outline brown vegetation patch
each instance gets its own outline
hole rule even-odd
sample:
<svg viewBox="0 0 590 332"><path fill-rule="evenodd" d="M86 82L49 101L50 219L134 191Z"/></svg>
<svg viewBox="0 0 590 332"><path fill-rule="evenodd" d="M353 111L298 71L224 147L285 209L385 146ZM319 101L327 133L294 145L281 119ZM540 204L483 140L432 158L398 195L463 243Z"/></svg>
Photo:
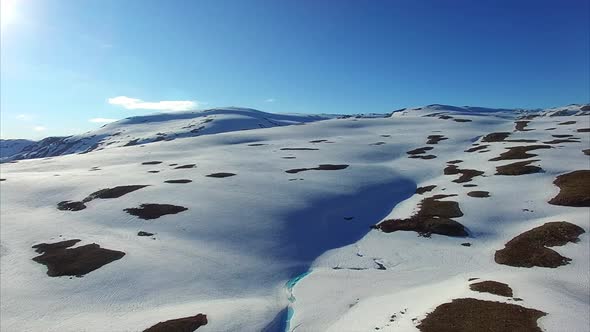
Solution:
<svg viewBox="0 0 590 332"><path fill-rule="evenodd" d="M205 314L198 314L191 317L187 317L160 322L145 330L142 332L192 332L196 330L200 327L208 324L207 317Z"/></svg>
<svg viewBox="0 0 590 332"><path fill-rule="evenodd" d="M459 122L461 123L468 122L472 122L472 120L468 119L454 119L455 122Z"/></svg>
<svg viewBox="0 0 590 332"><path fill-rule="evenodd" d="M512 304L491 301L487 301L470 298L453 299L452 302L443 304L439 306L424 319L417 327L421 332L471 332L475 331L498 332L518 331L521 332L543 332L537 325L537 320L547 314L545 312Z"/></svg>
<svg viewBox="0 0 590 332"><path fill-rule="evenodd" d="M580 128L576 130L578 131L576 132L590 132L590 128Z"/></svg>
<svg viewBox="0 0 590 332"><path fill-rule="evenodd" d="M173 180L168 180L164 181L165 183L176 184L182 184L191 183L192 181L193 180L185 179L177 179Z"/></svg>
<svg viewBox="0 0 590 332"><path fill-rule="evenodd" d="M472 191L467 193L468 196L476 198L485 198L490 197L489 192L487 191Z"/></svg>
<svg viewBox="0 0 590 332"><path fill-rule="evenodd" d="M425 152L433 149L433 147L420 147L422 148L417 148L413 150L408 151L405 153L412 155L422 154L427 153Z"/></svg>
<svg viewBox="0 0 590 332"><path fill-rule="evenodd" d="M540 161L538 160L529 160L525 161L522 161L496 167L496 175L507 175L514 176L528 174L538 173L543 171L541 167L536 166L532 165L529 165L530 163Z"/></svg>
<svg viewBox="0 0 590 332"><path fill-rule="evenodd" d="M67 211L78 211L82 210L86 208L86 206L83 202L77 201L71 201L67 200L69 201L63 201L59 202L57 206L58 210Z"/></svg>
<svg viewBox="0 0 590 332"><path fill-rule="evenodd" d="M64 276L64 275L80 277L122 257L126 254L123 252L101 248L99 245L94 243L70 249L68 248L73 246L81 240L75 239L49 244L45 243L34 245L32 248L36 249L36 252L43 254L32 259L36 262L45 265L48 267L47 275L53 277Z"/></svg>
<svg viewBox="0 0 590 332"><path fill-rule="evenodd" d="M223 172L217 172L219 173L214 173L206 175L208 177L218 178L222 178L234 176L236 175L235 173Z"/></svg>
<svg viewBox="0 0 590 332"><path fill-rule="evenodd" d="M515 237L506 244L504 249L496 251L494 258L496 263L506 265L518 267L534 267L532 266L555 268L559 266L568 264L571 259L563 256L548 247L558 246L562 246L570 242L574 243L578 241L578 236L585 232L581 227L564 221L558 222L549 222L525 232Z"/></svg>
<svg viewBox="0 0 590 332"><path fill-rule="evenodd" d="M350 166L349 165L343 164L338 165L328 164L322 164L317 167L313 168L305 168L291 169L284 172L292 174L310 170L340 170L345 169Z"/></svg>
<svg viewBox="0 0 590 332"><path fill-rule="evenodd" d="M590 170L579 170L557 176L553 183L559 187L560 191L557 196L556 196L549 201L549 204L565 206L580 207L590 207Z"/></svg>
<svg viewBox="0 0 590 332"><path fill-rule="evenodd" d="M436 187L438 187L435 185L430 185L428 186L418 187L415 192L416 194L420 194L421 195L427 192L433 191L432 190Z"/></svg>
<svg viewBox="0 0 590 332"><path fill-rule="evenodd" d="M590 157L590 149L585 149L581 151L586 155L589 155Z"/></svg>
<svg viewBox="0 0 590 332"><path fill-rule="evenodd" d="M168 204L141 204L139 208L128 208L123 210L130 214L138 217L145 220L156 219L164 215L173 214L179 213L188 209L184 207Z"/></svg>
<svg viewBox="0 0 590 332"><path fill-rule="evenodd" d="M550 128L548 128L544 129L549 131L551 130L555 130L558 128L552 127Z"/></svg>
<svg viewBox="0 0 590 332"><path fill-rule="evenodd" d="M160 164L163 162L161 161L149 161L147 162L143 162L142 165L153 165Z"/></svg>
<svg viewBox="0 0 590 332"><path fill-rule="evenodd" d="M426 159L424 160L434 159L437 157L434 155L428 154L430 155L413 155L409 156L409 158L414 159Z"/></svg>
<svg viewBox="0 0 590 332"><path fill-rule="evenodd" d="M530 131L534 129L525 129L530 121L516 121L515 124L515 131Z"/></svg>
<svg viewBox="0 0 590 332"><path fill-rule="evenodd" d="M280 158L284 159L296 159L296 157L292 156L287 156L283 157Z"/></svg>
<svg viewBox="0 0 590 332"><path fill-rule="evenodd" d="M453 119L453 118L452 116L444 115L440 115L439 118L440 119L446 120L449 119Z"/></svg>
<svg viewBox="0 0 590 332"><path fill-rule="evenodd" d="M568 121L564 122L558 123L558 125L571 125L576 123L576 121Z"/></svg>
<svg viewBox="0 0 590 332"><path fill-rule="evenodd" d="M119 186L111 188L102 189L88 195L83 201L85 203L90 201L94 199L107 199L118 198L129 193L143 188L149 185L127 185L125 186Z"/></svg>
<svg viewBox="0 0 590 332"><path fill-rule="evenodd" d="M521 146L507 147L508 151L501 153L500 156L490 159L490 161L510 160L519 159L526 159L531 157L538 156L536 154L528 153L529 151L541 149L549 149L552 147L548 145L531 145L527 146Z"/></svg>
<svg viewBox="0 0 590 332"><path fill-rule="evenodd" d="M386 143L381 141L379 142L378 142L370 144L371 145L378 146L386 144Z"/></svg>
<svg viewBox="0 0 590 332"><path fill-rule="evenodd" d="M308 142L310 143L319 143L326 142L329 140L323 139L318 139L320 140L314 140Z"/></svg>
<svg viewBox="0 0 590 332"><path fill-rule="evenodd" d="M461 176L457 179L453 180L453 182L457 183L461 183L470 182L474 177L483 175L485 173L482 171L480 171L472 169L459 169L458 166L454 165L449 165L442 171L446 175L452 175L461 174Z"/></svg>
<svg viewBox="0 0 590 332"><path fill-rule="evenodd" d="M484 142L500 142L505 140L511 134L508 132L497 132L495 133L491 133L484 136L481 141Z"/></svg>
<svg viewBox="0 0 590 332"><path fill-rule="evenodd" d="M398 231L414 231L423 236L428 237L432 234L437 234L450 236L463 237L469 235L464 226L451 218L461 217L463 214L459 207L458 203L454 201L440 201L439 199L455 195L436 195L429 198L423 199L419 205L419 211L409 218L403 219L390 219L383 221L374 227L388 233Z"/></svg>
<svg viewBox="0 0 590 332"><path fill-rule="evenodd" d="M426 143L427 144L439 144L437 143L443 140L447 140L448 138L443 135L430 135L426 138L428 139Z"/></svg>
<svg viewBox="0 0 590 332"><path fill-rule="evenodd" d="M148 173L158 173L161 171L155 170L152 170L148 171Z"/></svg>
<svg viewBox="0 0 590 332"><path fill-rule="evenodd" d="M186 169L195 168L196 166L196 164L185 164L187 165L183 165L175 167L174 169Z"/></svg>
<svg viewBox="0 0 590 332"><path fill-rule="evenodd" d="M489 145L480 145L468 149L464 151L469 153L479 151L479 150L483 150L489 147Z"/></svg>
<svg viewBox="0 0 590 332"><path fill-rule="evenodd" d="M318 150L320 149L314 148L282 148L279 150L286 151L313 151Z"/></svg>
<svg viewBox="0 0 590 332"><path fill-rule="evenodd" d="M574 136L570 134L554 134L556 135L551 135L552 137L559 138L566 138Z"/></svg>
<svg viewBox="0 0 590 332"><path fill-rule="evenodd" d="M464 161L462 160L453 160L451 161L447 161L448 164L456 164L461 163Z"/></svg>
<svg viewBox="0 0 590 332"><path fill-rule="evenodd" d="M139 231L137 234L137 236L143 237L147 237L152 236L155 234L153 233L143 231Z"/></svg>
<svg viewBox="0 0 590 332"><path fill-rule="evenodd" d="M580 143L580 140L577 138L569 138L565 139L555 139L550 141L546 141L542 143L549 144L553 144L572 143Z"/></svg>
<svg viewBox="0 0 590 332"><path fill-rule="evenodd" d="M534 143L538 142L538 140L532 139L513 139L509 140L505 140L505 142L522 143Z"/></svg>
<svg viewBox="0 0 590 332"><path fill-rule="evenodd" d="M251 144L246 145L249 146L254 146L252 147L259 146L264 146L268 144L260 143L253 143Z"/></svg>
<svg viewBox="0 0 590 332"><path fill-rule="evenodd" d="M513 292L509 285L507 284L495 281L482 281L480 282L474 283L470 285L470 289L474 291L481 292L489 293L501 296L508 297L513 297Z"/></svg>

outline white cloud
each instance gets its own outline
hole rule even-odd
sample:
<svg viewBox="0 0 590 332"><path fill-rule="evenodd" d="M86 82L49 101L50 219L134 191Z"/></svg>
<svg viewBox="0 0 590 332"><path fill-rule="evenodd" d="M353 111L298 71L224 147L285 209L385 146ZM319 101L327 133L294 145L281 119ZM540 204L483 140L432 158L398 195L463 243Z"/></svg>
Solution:
<svg viewBox="0 0 590 332"><path fill-rule="evenodd" d="M97 123L109 123L117 121L117 119L103 118L93 118L88 120L90 121L88 122Z"/></svg>
<svg viewBox="0 0 590 332"><path fill-rule="evenodd" d="M18 120L25 121L31 121L33 118L33 116L28 114L20 114L16 116L17 121Z"/></svg>
<svg viewBox="0 0 590 332"><path fill-rule="evenodd" d="M274 98L268 98L270 99L266 99L265 102L270 103L272 103L276 101Z"/></svg>
<svg viewBox="0 0 590 332"><path fill-rule="evenodd" d="M32 130L39 132L45 131L48 128L41 126L36 126L32 128L34 129Z"/></svg>
<svg viewBox="0 0 590 332"><path fill-rule="evenodd" d="M119 96L112 98L108 99L109 104L121 106L127 109L134 110L138 109L149 110L172 111L181 111L190 110L194 109L198 107L198 103L194 101L167 101L147 102L140 99L127 97L128 96Z"/></svg>

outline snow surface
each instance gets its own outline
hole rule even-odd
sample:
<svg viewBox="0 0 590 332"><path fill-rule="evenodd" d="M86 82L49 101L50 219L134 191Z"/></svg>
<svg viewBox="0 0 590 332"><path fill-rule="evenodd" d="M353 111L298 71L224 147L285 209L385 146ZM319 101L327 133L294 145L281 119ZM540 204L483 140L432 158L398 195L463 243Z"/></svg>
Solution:
<svg viewBox="0 0 590 332"><path fill-rule="evenodd" d="M549 221L568 221L590 231L590 209L548 205L547 201L559 191L552 183L556 175L580 169L590 169L590 159L580 151L590 146L590 134L574 132L578 128L590 128L590 116L541 116L530 121L527 132L514 132L510 139L551 139L552 134L574 134L582 142L557 145L552 149L533 151L545 172L514 177L493 175L496 167L513 161L488 162L507 147L526 143L492 143L488 153L464 153L482 134L514 130L514 120L524 113L505 110L458 109L437 105L396 113L386 118L352 117L313 122L314 117L294 118L272 114L271 122L304 124L251 130L260 120L258 111L218 110L207 115L218 119L202 125L203 116L187 113L187 120L162 116L129 119L103 127L110 140L115 131L136 138L164 131L167 137L190 121L209 135L123 147L118 145L84 154L72 154L46 159L23 160L1 164L0 200L1 208L0 331L140 331L160 321L206 313L209 323L198 331L275 331L284 329L288 305L292 308L290 331L416 331L417 322L439 305L463 296L511 303L504 297L470 291L468 278L506 282L523 301L517 304L549 313L538 322L545 331L588 331L590 303L589 233L581 234L579 243L551 248L572 259L570 264L555 269L510 267L494 263L493 253L518 234ZM412 232L383 233L368 227L385 219L410 216L421 199L437 193L455 194L464 216L456 219L470 230L469 238L454 238L437 235L425 239ZM47 268L31 260L36 255L31 245L81 238L79 245L98 243L101 247L125 252L126 256L80 278L46 276ZM115 199L95 199L78 212L56 210L58 201L79 200L101 188L144 183L150 186ZM185 206L189 210L146 222L122 211L144 203L164 203ZM485 171L485 176L473 178L477 188L466 188L442 172L447 160L462 159L461 167ZM450 138L433 145L434 160L408 159L406 151L425 145L427 135L440 134ZM316 167L321 164L349 164L345 170L286 173L287 169ZM473 122L460 123L427 115L442 111ZM489 190L491 198L471 198L465 194L472 190ZM430 194L413 195L417 186L438 185ZM220 179L205 176L217 172L233 172L236 176ZM165 184L169 179L192 179L190 184ZM174 169L170 164L197 164L194 169ZM139 230L155 233L155 239L136 235ZM286 151L281 148L315 148L320 150ZM288 286L288 281L309 271L305 277ZM556 125L567 120L578 121L573 125ZM140 165L155 160L164 162L158 165ZM330 142L308 143L322 138ZM459 245L464 242L472 243L471 248ZM223 122L223 130L212 126Z"/></svg>

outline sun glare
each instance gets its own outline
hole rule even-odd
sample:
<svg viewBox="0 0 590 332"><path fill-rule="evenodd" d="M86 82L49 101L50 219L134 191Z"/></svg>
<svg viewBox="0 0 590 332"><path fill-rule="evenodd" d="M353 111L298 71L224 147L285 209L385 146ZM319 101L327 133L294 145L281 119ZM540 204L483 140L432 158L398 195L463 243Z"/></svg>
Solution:
<svg viewBox="0 0 590 332"><path fill-rule="evenodd" d="M13 0L0 0L0 24L1 26L5 26L13 22L15 18L15 1Z"/></svg>

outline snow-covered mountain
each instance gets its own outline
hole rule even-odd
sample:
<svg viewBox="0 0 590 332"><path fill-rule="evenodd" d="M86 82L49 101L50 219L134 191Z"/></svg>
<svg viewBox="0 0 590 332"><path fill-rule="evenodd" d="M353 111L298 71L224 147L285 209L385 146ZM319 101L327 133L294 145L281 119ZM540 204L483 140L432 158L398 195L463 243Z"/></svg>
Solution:
<svg viewBox="0 0 590 332"><path fill-rule="evenodd" d="M590 115L576 112L517 111L433 105L400 111L386 117L284 116L238 109L194 113L148 116L111 123L62 151L82 152L99 143L91 152L3 163L0 168L0 331L174 331L181 326L190 331L448 331L462 325L464 331L588 331L590 303Z"/></svg>
<svg viewBox="0 0 590 332"><path fill-rule="evenodd" d="M137 145L161 141L168 141L180 138L214 134L218 133L300 124L331 118L335 115L295 115L267 113L251 109L230 107L230 108L155 114L151 115L131 117L105 125L99 129L78 135L63 137L49 137L36 142L26 141L30 144L22 144L22 150L9 147L16 144L13 139L1 144L3 161L49 157L77 153L86 153L107 148Z"/></svg>
<svg viewBox="0 0 590 332"><path fill-rule="evenodd" d="M32 144L36 143L32 140L20 139L0 139L0 160L4 158L9 157L15 155L19 153L24 149Z"/></svg>

